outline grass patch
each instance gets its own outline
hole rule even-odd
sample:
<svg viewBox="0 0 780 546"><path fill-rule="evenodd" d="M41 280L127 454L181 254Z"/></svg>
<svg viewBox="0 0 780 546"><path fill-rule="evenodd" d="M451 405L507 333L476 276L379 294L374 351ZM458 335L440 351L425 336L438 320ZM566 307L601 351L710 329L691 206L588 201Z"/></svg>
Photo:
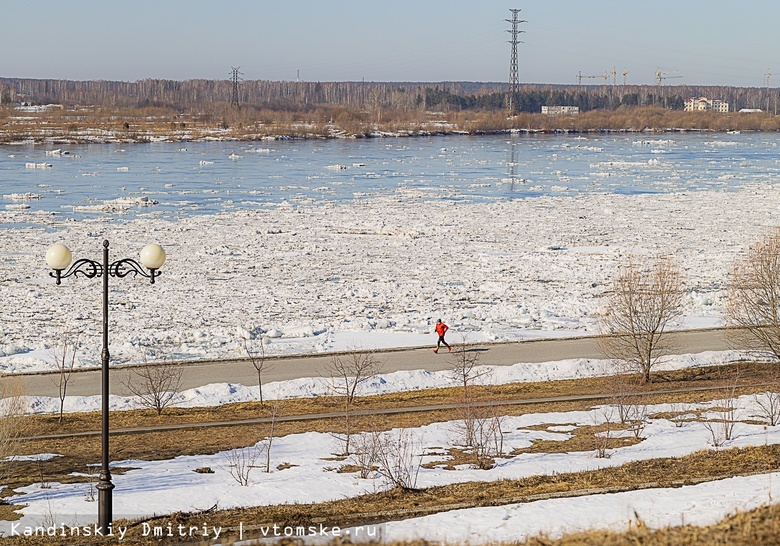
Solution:
<svg viewBox="0 0 780 546"><path fill-rule="evenodd" d="M111 429L178 424L209 423L258 418L268 415L268 411L262 408L259 402L244 402L206 408L168 408L161 416L152 410L139 410L111 412ZM729 369L739 367L742 392L761 392L759 387L748 389L747 385L772 383L776 377L776 366L768 363L739 363L729 365L685 370L654 375L654 383L646 384L638 383L631 389L639 393L662 389L680 389L690 387L728 387ZM583 379L468 387L476 400L513 400L601 393L608 394L614 390L613 379L609 377ZM438 388L355 398L354 411L445 404L457 404L462 398L462 390L458 388ZM59 424L57 415L38 415L31 418L36 435L96 431L100 429L100 412L66 414L64 422ZM312 398L279 400L279 413L284 416L312 414L337 411L343 406L339 399L324 396ZM693 403L713 399L712 392L692 393L685 395L679 393L653 397L658 401L678 401Z"/></svg>
<svg viewBox="0 0 780 546"><path fill-rule="evenodd" d="M610 431L610 437L604 438L606 450L638 444L643 440L633 435L621 435L631 430L627 425L617 426L613 423L609 428L606 424L596 425L583 425L574 430L569 432L570 438L563 440L535 440L530 447L513 450L510 455L515 456L525 453L566 453L596 451L600 445L596 435ZM545 430L548 425L544 425Z"/></svg>
<svg viewBox="0 0 780 546"><path fill-rule="evenodd" d="M582 473L533 477L521 480L457 484L412 492L396 490L328 503L261 507L215 512L204 515L175 514L154 520L157 526L170 521L201 526L204 521L223 526L253 523L275 522L293 525L326 522L330 525L366 524L435 512L455 506L486 506L533 500L540 496L603 488L621 490L642 487L661 487L707 480L717 476L766 472L780 467L780 446L698 453L677 459L663 459L630 463L620 467ZM187 454L206 454L254 444L265 436L262 424L211 428L195 427L173 432L153 432L113 436L111 446L113 459L165 459ZM59 453L66 455L41 462L23 461L6 463L10 488L40 482L41 473L50 481L86 481L83 477L69 475L74 472L85 473L85 463L98 464L100 457L100 437L24 441L18 445L20 454ZM607 392L609 378L594 378L586 380L506 385L476 389L482 399L501 400L599 392ZM173 411L162 416L143 411L114 413L116 426L136 426L145 421L172 422L179 417L186 422L198 422L205 416L216 420L262 414L258 404L244 403L218 408ZM414 427L458 418L457 410L450 409L389 415L353 417L352 430L385 430L395 427ZM453 403L460 399L461 389L436 389L361 398L355 403L360 408ZM562 442L544 441L514 453L591 450L596 433L603 432L603 426L582 425L566 433L572 437ZM645 388L711 385L720 387L724 369L669 373L660 382ZM587 410L595 401L577 401L498 406L495 411L508 415L557 411ZM305 431L335 432L340 428L339 419L326 419L277 423L276 434L280 436ZM773 367L765 364L742 364L742 392L763 392L764 386L748 387L747 382L763 383L773 380ZM647 395L642 403L679 402L689 404L713 399L712 391ZM336 400L316 399L282 401L286 412L314 413L325 407L332 411ZM446 452L453 458L440 466L470 464L467 453L452 449ZM72 415L71 426L89 426L98 414ZM615 447L637 440L627 435L621 438L612 438ZM42 429L53 416L36 417L36 424ZM136 526L136 535L129 544L144 544ZM286 461L278 469L295 466ZM670 412L671 416L686 414L684 407L680 413ZM342 465L341 472L356 470ZM541 428L562 426L545 424Z"/></svg>
<svg viewBox="0 0 780 546"><path fill-rule="evenodd" d="M525 479L461 483L409 492L398 489L325 503L268 506L210 512L206 514L175 514L150 520L151 525L216 525L237 528L240 522L245 528L271 522L281 525L316 525L320 523L343 526L373 524L419 516L449 509L499 505L532 501L551 496L567 495L573 492L606 492L645 488L674 487L702 482L717 477L763 473L780 468L780 446L761 446L721 451L702 451L683 457L632 462L618 467L575 473L530 477ZM572 535L577 539L593 540L582 544L599 544L603 536L612 541L603 544L626 544L618 540L640 530L635 527L628 534L599 532ZM125 544L145 544L140 525L131 525ZM743 515L746 525L752 525L766 516L753 512ZM718 524L706 530L698 529L703 533L722 533L729 527ZM692 537L694 528L681 528L668 531ZM46 544L64 544L68 542L46 537ZM531 539L528 544L552 544L541 539ZM568 537L557 544L580 544ZM679 542L679 544L706 544L718 542ZM643 537L663 532L646 530ZM758 541L740 544L767 544L776 543ZM760 538L765 531L750 530L748 534L756 532ZM24 544L44 544L41 539ZM653 542L653 544L678 544L678 542ZM652 540L662 540L660 534ZM738 520L728 518L732 524ZM772 508L770 514L778 514Z"/></svg>
<svg viewBox="0 0 780 546"><path fill-rule="evenodd" d="M263 424L203 428L195 427L169 432L151 432L111 436L111 459L163 460L185 455L213 454L222 451L255 444L268 434ZM41 472L51 481L72 482L80 480L71 473L85 473L85 464L100 464L100 437L90 437L24 441L17 444L16 455L56 453L65 455L39 463L30 461L6 462L9 478L7 485L13 489L39 482ZM240 403L211 408L172 409L159 416L154 411L144 410L112 413L112 427L119 428L164 424L212 422L261 417L268 414L258 403ZM610 378L588 378L590 379L471 387L474 398L498 401L609 392ZM387 394L356 399L355 410L446 404L456 404L461 398L461 388L449 388ZM373 416L353 416L351 425L352 431L388 430L395 427L416 427L460 418L456 409ZM721 386L730 366L667 373L652 385L637 385L640 392L660 387L669 389L689 386ZM67 414L65 423L60 426L55 415L34 416L32 425L39 434L99 430L100 413ZM576 401L500 406L494 410L508 416L542 412L586 410L599 401ZM281 400L281 415L307 415L338 409L339 401L328 396L311 399ZM574 438L566 442L536 442L529 452L567 452L595 449L593 430L572 431ZM280 436L311 431L328 433L340 431L340 419L329 418L307 421L277 422L275 434ZM748 382L763 383L774 379L775 371L773 365L762 363L740 364L743 392L762 392L762 387L747 387ZM693 403L711 400L713 395L711 391L646 396L643 403L681 402ZM627 445L626 438L611 439L608 448Z"/></svg>
<svg viewBox="0 0 780 546"><path fill-rule="evenodd" d="M641 520L634 523L631 528L625 532L595 531L571 534L553 541L543 537L535 537L519 544L530 546L621 546L629 544L648 546L689 546L712 545L747 546L780 544L780 505L770 505L728 516L716 524L706 527L690 526L670 527L658 530L649 529Z"/></svg>

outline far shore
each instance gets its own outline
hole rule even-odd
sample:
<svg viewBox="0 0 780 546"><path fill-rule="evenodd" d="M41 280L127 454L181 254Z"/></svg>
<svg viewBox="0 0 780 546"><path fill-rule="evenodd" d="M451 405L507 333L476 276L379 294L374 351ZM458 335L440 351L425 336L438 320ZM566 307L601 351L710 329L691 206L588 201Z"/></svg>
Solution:
<svg viewBox="0 0 780 546"><path fill-rule="evenodd" d="M247 109L225 110L218 113L187 114L164 108L126 109L39 106L23 109L7 107L0 109L0 144L4 145L178 142L233 141L255 142L269 140L400 138L458 135L491 135L510 134L533 135L623 133L672 133L705 132L709 133L780 132L780 117L766 112L741 113L687 112L650 107L621 108L616 110L594 110L574 115L552 115L529 113L510 115L505 112L462 111L452 112L384 112L322 111L300 112L292 116L288 113Z"/></svg>
<svg viewBox="0 0 780 546"><path fill-rule="evenodd" d="M510 135L515 134L530 135L593 134L605 134L612 133L619 134L700 133L724 133L728 131L718 131L707 129L680 129L676 128L658 129L622 129L618 130L606 129L573 130L561 129L552 130L514 129L469 132L465 131L401 131L397 132L379 131L370 134L348 135L339 133L329 134L300 134L256 135L187 137L182 135L148 135L138 134L130 136L105 137L96 139L93 135L73 135L66 137L55 134L30 136L21 140L6 142L0 141L0 145L17 146L36 144L71 145L98 144L170 142L251 142L285 140L371 139L380 138L409 138L451 136Z"/></svg>

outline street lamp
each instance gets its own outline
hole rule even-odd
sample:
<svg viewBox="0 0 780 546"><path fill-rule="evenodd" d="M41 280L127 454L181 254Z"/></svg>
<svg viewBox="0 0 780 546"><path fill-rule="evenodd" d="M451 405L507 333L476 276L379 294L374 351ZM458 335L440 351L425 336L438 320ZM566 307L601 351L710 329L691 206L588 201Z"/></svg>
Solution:
<svg viewBox="0 0 780 546"><path fill-rule="evenodd" d="M121 278L131 274L149 278L154 283L166 258L165 252L159 245L151 244L144 247L140 255L141 264L132 259L122 259L109 264L109 240L103 240L103 262L80 258L71 265L72 253L65 245L57 243L49 247L46 253L46 262L53 271L49 274L56 279L56 284L60 286L62 278L81 275L87 278L103 277L103 306L102 387L101 434L102 446L101 450L102 460L98 486L98 524L104 534L110 529L112 522L112 491L115 487L111 480L109 465L109 373L108 312L108 280L110 276Z"/></svg>

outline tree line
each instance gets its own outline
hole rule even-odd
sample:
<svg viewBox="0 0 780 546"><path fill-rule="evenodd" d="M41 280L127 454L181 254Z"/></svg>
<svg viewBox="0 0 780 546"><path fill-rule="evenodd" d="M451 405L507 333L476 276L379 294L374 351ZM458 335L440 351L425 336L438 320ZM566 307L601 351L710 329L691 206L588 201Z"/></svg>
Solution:
<svg viewBox="0 0 780 546"><path fill-rule="evenodd" d="M507 83L451 82L317 82L248 80L238 83L239 104L274 110L299 110L322 105L336 105L351 109L375 110L385 108L410 111L429 110L456 111L469 110L494 111L506 109L511 102L517 112L538 113L543 105L578 106L582 112L603 109L616 109L622 106L656 106L682 111L685 98L703 96L729 102L732 112L747 107L776 113L780 96L780 88L674 85L568 85L526 84L511 98ZM146 79L133 82L117 81L79 81L44 79L0 78L0 102L5 103L84 105L119 107L146 107L151 106L188 109L232 101L233 85L231 81L198 79L181 81L158 79Z"/></svg>

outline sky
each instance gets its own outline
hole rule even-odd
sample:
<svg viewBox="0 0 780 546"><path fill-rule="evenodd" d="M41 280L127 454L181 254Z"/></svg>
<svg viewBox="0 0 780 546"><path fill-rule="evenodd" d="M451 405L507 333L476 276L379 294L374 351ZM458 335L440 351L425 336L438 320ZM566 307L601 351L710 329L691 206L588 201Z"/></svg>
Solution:
<svg viewBox="0 0 780 546"><path fill-rule="evenodd" d="M0 77L83 80L199 79L230 79L231 67L239 67L244 80L359 81L509 81L511 8L522 10L518 51L518 70L520 83L577 84L577 75L616 77L616 82L634 84L654 84L659 69L669 77L664 84L763 86L780 84L780 35L774 26L780 18L780 3L750 0L736 4L722 0L657 0L650 2L631 0L477 0L394 0L390 2L347 0L266 1L262 0L106 0L38 0L30 2L4 2L0 15ZM583 83L602 83L602 78L583 78Z"/></svg>

